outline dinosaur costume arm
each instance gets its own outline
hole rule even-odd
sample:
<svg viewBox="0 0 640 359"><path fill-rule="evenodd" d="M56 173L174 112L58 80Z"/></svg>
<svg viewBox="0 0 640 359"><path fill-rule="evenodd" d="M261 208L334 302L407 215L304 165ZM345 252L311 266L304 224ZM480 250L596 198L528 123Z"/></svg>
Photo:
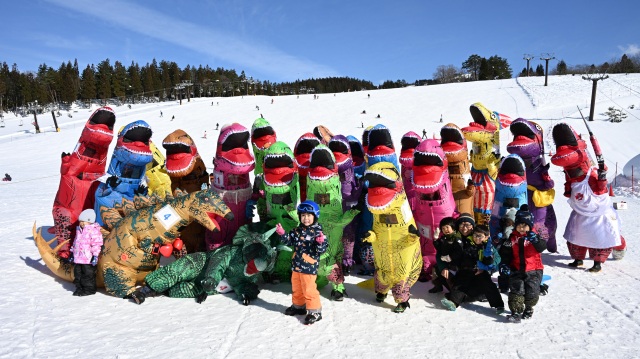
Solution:
<svg viewBox="0 0 640 359"><path fill-rule="evenodd" d="M233 251L237 250L237 248L232 246L226 246L219 249L210 257L204 273L204 277L202 281L203 286L208 294L215 294L215 288L224 277L225 273L231 262L233 255Z"/></svg>
<svg viewBox="0 0 640 359"><path fill-rule="evenodd" d="M370 230L365 233L369 235L367 235L362 238L362 240L363 242L372 243L376 242L377 238L376 233L371 230Z"/></svg>

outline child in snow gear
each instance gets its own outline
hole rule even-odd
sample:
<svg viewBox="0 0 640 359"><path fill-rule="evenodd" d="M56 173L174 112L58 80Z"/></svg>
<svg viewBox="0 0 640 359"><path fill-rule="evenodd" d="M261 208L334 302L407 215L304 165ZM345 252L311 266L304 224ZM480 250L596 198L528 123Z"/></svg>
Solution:
<svg viewBox="0 0 640 359"><path fill-rule="evenodd" d="M500 226L500 232L496 236L493 241L496 248L499 252L504 242L509 242L510 235L513 231L514 227L515 216L517 211L517 208L509 208L502 217L499 224ZM503 293L508 293L509 289L509 273L511 272L506 269L502 270L498 269L499 274L498 279L498 286L502 294Z"/></svg>
<svg viewBox="0 0 640 359"><path fill-rule="evenodd" d="M99 224L95 223L96 215L93 209L85 209L78 217L79 224L76 230L75 240L71 249L72 260L75 264L74 269L74 282L76 289L73 296L81 296L92 295L96 293L96 266L103 242L103 238Z"/></svg>
<svg viewBox="0 0 640 359"><path fill-rule="evenodd" d="M455 226L455 220L451 217L446 217L441 220L439 225L440 235L434 242L436 250L436 265L435 270L437 275L432 281L434 286L428 293L437 293L443 291L443 287L447 288L448 292L451 292L452 282L454 274L457 270L455 263L458 263L462 254L462 243L460 239L456 237Z"/></svg>
<svg viewBox="0 0 640 359"><path fill-rule="evenodd" d="M519 321L520 316L524 319L532 318L533 308L539 300L540 288L544 267L542 263L541 253L546 249L547 242L541 239L539 235L533 231L534 219L527 204L523 204L515 216L515 231L511 233L509 240L504 242L500 250L500 254L503 261L500 265L500 273L509 275L509 290L508 304L512 314L508 317L510 321Z"/></svg>
<svg viewBox="0 0 640 359"><path fill-rule="evenodd" d="M460 237L462 242L463 250L461 258L457 264L459 269L454 278L452 290L441 302L444 307L451 311L455 311L460 304L466 300L472 299L484 294L488 300L491 307L496 308L496 313L501 314L504 310L504 303L498 290L491 278L491 268L499 263L497 252L492 250L491 255L487 255L489 243L489 228L485 225L479 225L472 231L467 224L473 224L470 214L463 214L458 219L458 225Z"/></svg>
<svg viewBox="0 0 640 359"><path fill-rule="evenodd" d="M322 227L318 222L320 211L319 207L315 202L308 200L299 204L297 210L300 220L300 225L287 234L279 222L276 226L276 232L280 237L283 244L294 247L294 256L292 260L292 305L284 313L290 316L307 314L305 324L310 325L322 319L321 310L320 296L316 286L316 280L320 255L327 250L327 242L322 231Z"/></svg>

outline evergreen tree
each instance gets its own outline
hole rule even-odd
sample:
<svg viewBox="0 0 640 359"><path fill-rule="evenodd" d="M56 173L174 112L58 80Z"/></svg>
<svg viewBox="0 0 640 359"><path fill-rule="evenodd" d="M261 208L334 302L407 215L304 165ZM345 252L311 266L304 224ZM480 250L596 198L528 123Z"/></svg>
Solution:
<svg viewBox="0 0 640 359"><path fill-rule="evenodd" d="M94 73L95 73L94 69L90 65L86 65L88 66L83 70L82 74L81 83L81 99L88 101L97 97L96 82Z"/></svg>
<svg viewBox="0 0 640 359"><path fill-rule="evenodd" d="M472 75L472 80L476 82L479 78L479 74L482 59L483 58L476 54L474 54L468 57L468 59L462 63L462 69L466 71L470 74Z"/></svg>
<svg viewBox="0 0 640 359"><path fill-rule="evenodd" d="M545 74L544 66L541 64L539 64L536 68L535 72L536 76L544 76Z"/></svg>
<svg viewBox="0 0 640 359"><path fill-rule="evenodd" d="M560 60L557 65L556 68L556 74L560 75L564 75L567 74L567 66L564 60Z"/></svg>
<svg viewBox="0 0 640 359"><path fill-rule="evenodd" d="M97 94L99 99L106 100L113 97L112 92L112 86L111 81L112 77L113 69L108 58L99 63L97 67L96 80L96 84Z"/></svg>
<svg viewBox="0 0 640 359"><path fill-rule="evenodd" d="M483 58L481 60L480 67L478 75L478 79L482 81L483 80L493 79L492 78L492 72L488 62L487 59Z"/></svg>
<svg viewBox="0 0 640 359"><path fill-rule="evenodd" d="M117 60L114 64L112 80L112 84L113 96L124 99L126 92L128 77L127 72L123 64L118 61Z"/></svg>

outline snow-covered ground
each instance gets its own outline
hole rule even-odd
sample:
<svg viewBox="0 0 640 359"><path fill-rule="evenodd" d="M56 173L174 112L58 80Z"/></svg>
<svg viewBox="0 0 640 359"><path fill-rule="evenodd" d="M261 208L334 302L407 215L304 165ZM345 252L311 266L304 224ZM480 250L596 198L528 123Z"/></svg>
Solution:
<svg viewBox="0 0 640 359"><path fill-rule="evenodd" d="M264 285L258 300L246 307L238 303L233 294L209 297L202 305L188 299L152 298L140 306L102 293L88 297L72 297L73 284L56 279L44 265L33 242L31 229L35 220L39 226L52 226L51 210L59 179L60 153L73 150L87 117L97 108L63 111L58 119L61 131L55 132L50 113L37 116L42 132L35 135L31 117L18 117L4 113L4 127L0 129L0 174L9 173L14 181L0 183L0 222L2 283L0 287L0 357L14 358L37 357L206 357L221 358L318 357L325 358L348 357L386 358L390 357L521 358L636 357L640 341L640 252L636 244L640 231L634 224L640 213L640 187L636 181L632 194L630 178L621 176L624 166L640 166L640 74L616 75L599 82L595 121L589 123L600 143L613 180L617 173L614 201L627 201L629 209L620 212L629 249L623 261L607 261L598 275L565 266L570 260L562 235L570 210L563 196L557 197L559 254L543 254L546 274L552 275L550 294L541 298L533 318L520 324L509 324L484 303L465 304L454 313L440 308L441 294L426 293L432 284L418 283L412 288L411 308L403 314L394 314L392 298L380 305L374 301L374 292L355 285L368 278L348 276L346 286L349 297L342 302L329 301L329 286L322 290L323 320L312 326L304 326L300 319L283 315L290 302L290 284ZM117 116L116 129L135 120L146 120L154 131L153 140L157 143L178 127L193 136L206 164L211 166L217 138L216 126L236 121L249 128L262 113L277 131L278 138L293 147L298 137L321 123L337 134L361 136L362 126L384 124L390 128L396 145L407 130L438 137L441 117L462 127L470 122L469 107L474 101L514 118L521 117L537 121L548 133L555 122L566 121L584 136L588 134L576 107L588 116L592 83L577 76L551 76L547 87L539 77L359 92L311 95L271 97L198 98L186 101L114 107ZM620 124L607 123L604 113L610 105L623 109L629 116ZM564 180L560 168L552 166L551 173L559 190ZM504 153L511 134L503 130L501 147ZM549 135L548 150L555 149Z"/></svg>

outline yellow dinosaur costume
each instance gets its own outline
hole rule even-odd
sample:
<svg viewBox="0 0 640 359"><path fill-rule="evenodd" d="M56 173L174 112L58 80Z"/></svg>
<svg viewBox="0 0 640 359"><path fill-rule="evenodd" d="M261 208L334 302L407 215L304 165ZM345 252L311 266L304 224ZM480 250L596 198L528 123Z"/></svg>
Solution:
<svg viewBox="0 0 640 359"><path fill-rule="evenodd" d="M371 166L365 173L365 178L369 183L368 193L366 199L367 206L374 218L372 230L368 232L363 240L371 243L374 251L375 273L374 277L376 298L380 303L384 300L390 289L398 306L393 310L397 312L403 312L409 305L410 288L418 279L422 265L419 236L411 210L404 190L399 172L394 165L388 162L380 162Z"/></svg>

